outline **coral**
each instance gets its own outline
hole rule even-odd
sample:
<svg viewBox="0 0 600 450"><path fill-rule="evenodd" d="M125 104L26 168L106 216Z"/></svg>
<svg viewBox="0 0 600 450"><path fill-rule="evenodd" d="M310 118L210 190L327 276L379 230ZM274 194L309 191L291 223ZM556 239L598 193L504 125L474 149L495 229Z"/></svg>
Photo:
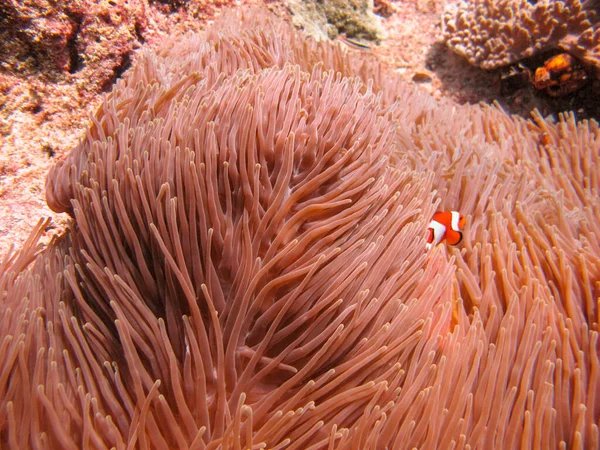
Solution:
<svg viewBox="0 0 600 450"><path fill-rule="evenodd" d="M88 71L103 82L101 88L110 87L114 81L129 65L132 51L138 46L141 39L141 33L146 26L145 5L144 0L104 0L99 2L92 2L81 7L86 8L80 19L80 27L76 43L78 56L71 70L83 70Z"/></svg>
<svg viewBox="0 0 600 450"><path fill-rule="evenodd" d="M27 0L22 2L12 0L4 3L0 6L0 50L4 56L2 65L4 69L14 67L20 70L27 68L27 59L30 65L38 65L43 62L49 62L52 68L60 70L68 70L70 65L69 44L75 33L76 24L62 8L56 9L50 1L31 1Z"/></svg>
<svg viewBox="0 0 600 450"><path fill-rule="evenodd" d="M292 14L294 24L300 27L317 39L334 39L340 34L344 34L350 38L362 41L378 41L384 38L385 32L378 19L373 12L374 7L373 0L354 0L348 1L336 0L316 1L288 0L284 2Z"/></svg>
<svg viewBox="0 0 600 450"><path fill-rule="evenodd" d="M184 0L185 8L188 12L190 16L194 17L197 21L198 19L202 20L211 19L216 15L217 15L221 8L233 6L238 3L236 0Z"/></svg>
<svg viewBox="0 0 600 450"><path fill-rule="evenodd" d="M74 73L83 70L87 83L96 82L100 88L106 84L111 85L138 42L140 33L146 25L145 4L144 0L106 0L102 1L72 0L65 2L53 2L48 0L19 2L11 0L2 6L2 41L0 49L5 55L12 55L3 62L4 69L16 70L23 73L40 71L48 73L53 71Z"/></svg>
<svg viewBox="0 0 600 450"><path fill-rule="evenodd" d="M447 446L494 448L597 448L600 443L599 361L600 225L600 130L596 121L577 123L571 115L551 124L537 115L533 122L511 117L496 108L442 103L411 89L364 54L351 55L328 42L316 43L260 10L223 16L205 34L171 38L155 51L145 50L97 110L85 139L48 175L47 196L50 207L72 214L74 227L44 250L36 245L45 223L41 221L22 250L3 259L0 268L0 379L0 437L3 448L126 448L440 448ZM461 211L467 219L460 248L437 247L426 253L424 236L429 220L437 209Z"/></svg>
<svg viewBox="0 0 600 450"><path fill-rule="evenodd" d="M492 69L511 64L522 59L552 51L561 50L569 53L588 65L600 69L600 30L598 26L599 17L593 1L583 2L579 0L543 0L532 2L525 0L469 0L450 7L444 12L442 19L445 40L449 48L466 59L472 64L485 69Z"/></svg>
<svg viewBox="0 0 600 450"><path fill-rule="evenodd" d="M384 17L389 17L393 15L397 11L398 7L394 3L389 0L374 0L373 7L373 12L378 15Z"/></svg>

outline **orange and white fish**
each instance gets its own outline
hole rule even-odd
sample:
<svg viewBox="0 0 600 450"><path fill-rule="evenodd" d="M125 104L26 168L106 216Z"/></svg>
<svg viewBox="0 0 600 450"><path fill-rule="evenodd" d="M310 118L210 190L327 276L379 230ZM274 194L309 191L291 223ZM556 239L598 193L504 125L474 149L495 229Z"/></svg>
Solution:
<svg viewBox="0 0 600 450"><path fill-rule="evenodd" d="M428 227L427 248L428 250L435 246L445 239L448 244L455 245L461 242L463 236L462 231L466 221L465 217L457 211L439 211L434 214L433 218Z"/></svg>

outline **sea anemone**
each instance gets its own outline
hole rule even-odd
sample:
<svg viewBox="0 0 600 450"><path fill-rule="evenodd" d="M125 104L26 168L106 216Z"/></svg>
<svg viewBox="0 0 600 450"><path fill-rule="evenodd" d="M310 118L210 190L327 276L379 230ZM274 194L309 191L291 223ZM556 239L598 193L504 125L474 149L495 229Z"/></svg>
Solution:
<svg viewBox="0 0 600 450"><path fill-rule="evenodd" d="M508 116L495 107L457 106L411 90L372 60L327 43L315 43L264 12L242 10L226 15L204 34L173 38L155 51L145 50L97 111L85 139L48 175L47 198L52 209L69 212L74 220L71 230L42 250L36 244L45 224L40 222L21 251L6 257L0 268L1 315L0 436L5 447L90 448L363 448L593 448L599 445L600 402L598 325L600 282L599 128L595 122L577 122L569 115L554 125L535 115L533 122ZM467 218L462 248L425 250L425 229L436 208L460 210Z"/></svg>

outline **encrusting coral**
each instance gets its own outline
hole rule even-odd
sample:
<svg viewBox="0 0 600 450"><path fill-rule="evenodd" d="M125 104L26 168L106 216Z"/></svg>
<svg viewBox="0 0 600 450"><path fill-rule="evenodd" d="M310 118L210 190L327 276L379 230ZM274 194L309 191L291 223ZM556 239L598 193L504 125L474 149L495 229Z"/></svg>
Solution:
<svg viewBox="0 0 600 450"><path fill-rule="evenodd" d="M74 0L63 2L44 0L9 0L0 4L0 48L3 58L3 69L10 73L14 71L22 76L38 76L41 72L55 81L66 80L66 74L81 71L89 89L110 88L113 81L128 65L129 58L141 38L140 33L147 24L146 9L148 4L140 0L118 0L102 1Z"/></svg>
<svg viewBox="0 0 600 450"><path fill-rule="evenodd" d="M146 49L96 113L85 140L48 176L47 197L52 209L69 212L75 220L71 231L42 251L35 245L45 223L40 223L23 249L5 258L0 269L1 306L0 438L6 448L298 448L598 448L600 419L598 335L600 280L599 128L596 122L576 122L568 115L555 124L511 118L496 108L441 103L410 89L363 55L353 56L328 43L315 43L264 13L241 10L222 18L204 34L175 38L153 53ZM425 250L424 231L436 208L460 210L468 219L461 248Z"/></svg>
<svg viewBox="0 0 600 450"><path fill-rule="evenodd" d="M341 34L358 41L375 41L380 42L385 36L385 31L381 25L380 20L374 13L374 0L352 0L348 1L328 0L310 1L286 0L285 4L292 15L292 20L295 25L301 28L312 37L316 39L334 39ZM385 5L379 5L382 10Z"/></svg>
<svg viewBox="0 0 600 450"><path fill-rule="evenodd" d="M445 11L442 18L445 39L448 47L465 58L473 65L486 69L494 69L536 55L559 50L569 53L590 67L600 70L600 30L598 26L600 18L597 13L598 0L544 0L531 2L527 0L468 0L452 6Z"/></svg>

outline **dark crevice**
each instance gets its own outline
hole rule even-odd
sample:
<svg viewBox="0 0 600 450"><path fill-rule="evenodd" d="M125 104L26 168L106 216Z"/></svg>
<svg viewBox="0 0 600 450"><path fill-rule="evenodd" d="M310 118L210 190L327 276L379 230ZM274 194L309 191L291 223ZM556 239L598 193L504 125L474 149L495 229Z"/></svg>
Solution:
<svg viewBox="0 0 600 450"><path fill-rule="evenodd" d="M189 0L150 0L150 3L158 3L166 6L169 8L170 12L174 12L185 6L188 1Z"/></svg>
<svg viewBox="0 0 600 450"><path fill-rule="evenodd" d="M123 55L121 63L115 68L114 73L115 80L121 77L122 74L131 67L132 62L131 61L131 52L128 52Z"/></svg>
<svg viewBox="0 0 600 450"><path fill-rule="evenodd" d="M123 73L130 68L132 64L131 57L131 52L130 52L123 55L121 62L114 70L113 76L102 85L102 91L106 92L110 90L115 81L120 78Z"/></svg>
<svg viewBox="0 0 600 450"><path fill-rule="evenodd" d="M134 27L135 33L138 40L141 44L145 44L145 40L142 34L142 30L143 28L142 24L138 21L136 21Z"/></svg>
<svg viewBox="0 0 600 450"><path fill-rule="evenodd" d="M77 42L81 28L82 22L82 16L78 14L72 14L68 16L74 22L75 28L72 34L69 38L67 42L66 48L69 53L69 73L73 74L77 72L83 68L83 62L79 54L77 46Z"/></svg>
<svg viewBox="0 0 600 450"><path fill-rule="evenodd" d="M53 158L55 155L55 150L51 144L45 143L42 147L42 152L46 154L49 158Z"/></svg>

